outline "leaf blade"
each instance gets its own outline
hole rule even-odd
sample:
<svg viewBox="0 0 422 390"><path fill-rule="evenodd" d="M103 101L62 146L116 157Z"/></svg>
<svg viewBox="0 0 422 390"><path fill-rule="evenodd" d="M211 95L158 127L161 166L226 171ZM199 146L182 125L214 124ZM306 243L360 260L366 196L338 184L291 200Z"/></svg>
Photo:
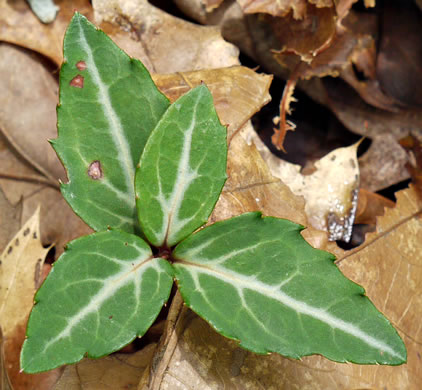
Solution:
<svg viewBox="0 0 422 390"><path fill-rule="evenodd" d="M222 334L240 341L241 346L258 353L276 352L294 358L315 354L322 354L332 360L343 362L348 361L366 364L401 364L407 359L403 342L386 318L382 316L365 296L363 288L346 279L333 263L332 254L312 249L300 235L301 227L289 221L271 217L261 218L260 213L249 213L210 226L190 237L177 246L174 253L176 279L185 302Z"/></svg>
<svg viewBox="0 0 422 390"><path fill-rule="evenodd" d="M102 31L98 30L79 13L75 13L65 35L64 46L65 61L60 71L60 103L57 109L59 136L52 144L67 170L69 182L62 185L62 193L75 212L96 231L103 230L110 226L134 233L138 229L133 184L136 164L150 133L169 104L168 100L155 86L146 68L138 61L130 58L109 39Z"/></svg>
<svg viewBox="0 0 422 390"><path fill-rule="evenodd" d="M25 372L33 373L51 369L61 365L77 362L87 353L89 357L100 357L115 351L128 343L137 336L142 336L154 321L164 303L168 299L173 281L172 277L173 269L166 260L153 257L149 246L139 237L120 231L105 231L81 238L69 243L67 250L55 264L48 277L35 296L35 305L28 322L27 335L21 354L21 367Z"/></svg>
<svg viewBox="0 0 422 390"><path fill-rule="evenodd" d="M144 234L153 245L158 246L166 245L170 248L207 221L217 201L227 176L226 171L227 148L225 127L221 125L213 105L212 95L204 84L187 93L170 106L157 125L148 141L136 172L135 185L137 200L138 217Z"/></svg>

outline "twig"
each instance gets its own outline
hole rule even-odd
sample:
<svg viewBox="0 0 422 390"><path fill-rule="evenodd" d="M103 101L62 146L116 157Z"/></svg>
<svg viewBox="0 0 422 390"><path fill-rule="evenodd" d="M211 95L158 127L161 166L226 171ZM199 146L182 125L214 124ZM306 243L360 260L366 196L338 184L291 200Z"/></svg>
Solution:
<svg viewBox="0 0 422 390"><path fill-rule="evenodd" d="M18 181L24 181L31 182L39 184L44 184L58 190L60 190L60 186L58 181L43 177L39 176L31 176L25 175L9 174L0 172L0 179L4 179Z"/></svg>

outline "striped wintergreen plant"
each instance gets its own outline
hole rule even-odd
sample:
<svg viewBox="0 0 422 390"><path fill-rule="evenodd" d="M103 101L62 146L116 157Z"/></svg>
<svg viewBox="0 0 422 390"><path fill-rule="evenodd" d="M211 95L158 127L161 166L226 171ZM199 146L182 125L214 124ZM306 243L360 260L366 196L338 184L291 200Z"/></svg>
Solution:
<svg viewBox="0 0 422 390"><path fill-rule="evenodd" d="M242 347L257 353L276 352L296 359L311 354L321 354L334 361L397 365L406 361L405 345L390 323L366 297L363 288L345 278L335 265L331 254L311 247L300 234L303 227L284 219L263 216L258 212L244 214L203 228L218 199L226 178L226 129L218 119L210 92L204 84L194 88L172 104L155 86L144 66L124 53L102 32L76 12L67 30L64 42L64 62L60 74L60 103L58 107L58 137L52 144L67 170L68 182L61 187L63 195L74 211L97 232L70 242L36 295L21 355L21 368L28 373L35 373L78 361L85 356L96 358L112 353L146 332L169 297L174 279L186 304L225 336L237 340Z"/></svg>

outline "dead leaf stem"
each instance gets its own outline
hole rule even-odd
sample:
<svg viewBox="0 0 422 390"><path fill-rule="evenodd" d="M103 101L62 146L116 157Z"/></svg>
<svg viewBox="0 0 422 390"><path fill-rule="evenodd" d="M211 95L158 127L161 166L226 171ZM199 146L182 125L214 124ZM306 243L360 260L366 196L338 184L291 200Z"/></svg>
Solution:
<svg viewBox="0 0 422 390"><path fill-rule="evenodd" d="M159 390L163 379L178 342L179 335L178 329L182 328L181 324L185 316L184 315L188 310L185 305L179 291L177 291L170 306L168 317L167 317L165 330L156 349L148 370L145 370L146 374L149 371L149 378L142 378L141 382L139 383L138 390Z"/></svg>
<svg viewBox="0 0 422 390"><path fill-rule="evenodd" d="M335 263L338 264L347 258L359 252L390 233L396 229L400 226L406 223L414 218L418 217L422 215L422 209L419 209L419 210L407 217L403 219L399 222L398 223L393 225L388 229L378 234L374 239L367 241L366 241L360 246L353 249L349 251L342 257L336 260Z"/></svg>
<svg viewBox="0 0 422 390"><path fill-rule="evenodd" d="M0 131L4 136L15 151L30 165L38 171L48 179L50 183L54 183L58 180L55 178L46 170L40 165L36 162L31 159L26 153L13 139L9 134L5 131L3 126L0 126ZM57 185L58 187L58 182Z"/></svg>
<svg viewBox="0 0 422 390"><path fill-rule="evenodd" d="M272 184L276 184L280 182L280 180L273 180L275 181L262 182L249 184L244 186L237 187L231 190L223 190L222 193L231 193L229 194L236 192L245 191L255 187L263 186Z"/></svg>
<svg viewBox="0 0 422 390"><path fill-rule="evenodd" d="M56 180L53 181L48 178L37 176L22 175L14 174L9 174L0 172L0 177L1 179L5 179L17 181L23 181L30 182L38 184L43 184L58 190L60 190L60 186L58 181Z"/></svg>

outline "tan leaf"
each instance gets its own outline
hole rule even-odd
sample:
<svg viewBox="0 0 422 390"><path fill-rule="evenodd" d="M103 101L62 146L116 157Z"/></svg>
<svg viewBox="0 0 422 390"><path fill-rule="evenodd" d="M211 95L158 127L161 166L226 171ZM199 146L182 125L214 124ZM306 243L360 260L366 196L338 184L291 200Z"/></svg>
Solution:
<svg viewBox="0 0 422 390"><path fill-rule="evenodd" d="M303 0L292 0L294 1L286 0L237 0L245 13L266 13L275 16L284 16L291 11L294 19L302 19L304 16L308 7L313 3L319 8L332 7L334 3L330 0L315 0L311 1Z"/></svg>
<svg viewBox="0 0 422 390"><path fill-rule="evenodd" d="M0 327L0 389L3 390L13 390L8 377L7 374L7 370L5 366L4 350L3 343L4 345L4 340Z"/></svg>
<svg viewBox="0 0 422 390"><path fill-rule="evenodd" d="M262 209L263 205L268 208L267 214L291 219L298 223L304 224L306 219L298 210L303 209L303 199L294 196L288 187L272 176L254 145L249 146L239 134L251 128L249 118L269 101L268 89L272 78L266 75L260 75L245 67L234 67L230 68L193 72L174 75L152 75L155 83L173 102L181 95L202 82L206 83L213 95L215 107L222 123L228 125L228 140L229 144L228 167L229 177L209 222L227 218L242 212Z"/></svg>
<svg viewBox="0 0 422 390"><path fill-rule="evenodd" d="M377 191L386 188L399 182L405 180L409 177L409 173L406 168L408 157L404 149L399 145L398 141L393 134L385 134L374 137L369 148L359 159L359 164L361 176L361 187L371 191Z"/></svg>
<svg viewBox="0 0 422 390"><path fill-rule="evenodd" d="M408 352L408 363L400 366L378 366L334 363L320 356L306 357L299 361L285 358L276 354L264 356L251 353L240 349L235 342L220 336L204 321L191 312L184 313L175 331L178 335L178 342L161 383L160 389L191 390L232 389L301 389L324 390L351 389L374 389L419 390L422 379L419 367L421 363L421 329L420 314L422 310L422 288L421 258L422 226L421 222L422 210L422 203L412 188L397 193L398 202L395 208L386 210L385 216L379 218L377 232L369 234L366 241L361 247L349 252L338 250L340 267L345 275L366 288L368 296L374 303L391 321L405 341Z"/></svg>
<svg viewBox="0 0 422 390"><path fill-rule="evenodd" d="M347 128L356 133L373 138L377 136L384 136L390 134L397 140L406 136L412 131L417 137L422 134L421 130L422 124L422 114L421 110L409 109L399 113L389 112L372 107L364 103L354 91L346 85L336 83L327 77L323 82L328 98L327 102L329 107Z"/></svg>
<svg viewBox="0 0 422 390"><path fill-rule="evenodd" d="M205 7L206 12L210 12L216 8L218 8L224 0L201 0L203 4Z"/></svg>
<svg viewBox="0 0 422 390"><path fill-rule="evenodd" d="M396 193L397 203L395 208L386 209L384 216L378 218L376 232L368 234L364 243L359 247L345 254L337 260L342 271L346 276L366 287L367 294L373 302L390 320L404 340L408 351L408 364L398 367L380 367L376 370L365 367L355 371L364 379L370 382L373 386L381 388L385 386L395 389L418 389L422 380L420 368L421 363L422 341L420 314L422 310L422 258L421 254L422 232L422 201L412 185L410 188Z"/></svg>
<svg viewBox="0 0 422 390"><path fill-rule="evenodd" d="M273 155L253 131L247 135L257 146L261 154L268 165L272 175L276 177L289 186L290 190L297 196L303 196L305 200L305 211L310 225L319 230L329 231L329 240L339 240L350 241L352 227L355 216L359 183L359 167L356 154L359 143L343 148L336 149L314 163L313 172L306 174L301 172L301 166L287 162Z"/></svg>
<svg viewBox="0 0 422 390"><path fill-rule="evenodd" d="M177 98L202 82L206 84L212 93L215 106L222 124L228 125L228 138L229 142L233 136L249 119L256 112L271 99L268 90L272 80L272 76L257 73L246 67L237 66L228 68L206 70L193 72L187 72L179 74L162 75L158 74L152 75L154 81L162 92L168 96L171 101L175 101Z"/></svg>
<svg viewBox="0 0 422 390"><path fill-rule="evenodd" d="M104 390L135 389L145 369L148 365L151 359L155 349L155 344L149 344L141 350L132 354L114 354L102 359L94 360L86 358L76 365L72 365L66 366L62 376L54 388L56 390Z"/></svg>
<svg viewBox="0 0 422 390"><path fill-rule="evenodd" d="M41 62L41 58L19 48L3 43L0 48L0 90L8 92L0 95L0 129L13 148L32 166L53 182L59 179L65 180L64 169L47 140L56 137L56 113L55 109L57 102L58 87L57 82Z"/></svg>
<svg viewBox="0 0 422 390"><path fill-rule="evenodd" d="M138 43L144 45L148 63L152 64L151 72L156 73L184 72L193 70L217 68L239 64L238 56L239 52L237 48L223 39L218 27L211 26L205 27L192 24L168 14L150 4L145 0L127 0L123 2L118 0L112 0L102 1L94 0L93 5L96 23L107 22L116 25L127 31L132 31Z"/></svg>
<svg viewBox="0 0 422 390"><path fill-rule="evenodd" d="M0 46L0 89L8 92L0 95L0 186L9 202L16 204L22 199L23 209L22 220L29 218L37 206L41 205L41 217L44 222L41 231L42 243L47 244L57 243L57 256L61 253L65 244L70 240L91 231L84 222L73 213L60 194L58 179L64 179L65 175L63 167L47 140L56 137L56 114L55 110L58 89L57 82L43 64L40 56L23 49L2 42ZM5 227L10 224L1 224Z"/></svg>
<svg viewBox="0 0 422 390"><path fill-rule="evenodd" d="M0 324L5 340L3 346L6 366L11 383L15 389L31 389L35 387L47 389L58 379L59 371L55 370L45 374L30 375L19 372L19 356L21 347L24 340L26 322L33 305L34 294L41 282L41 274L45 257L49 249L43 247L40 241L39 224L39 208L7 245L0 258Z"/></svg>
<svg viewBox="0 0 422 390"><path fill-rule="evenodd" d="M395 207L395 203L391 200L383 196L373 192L371 192L363 188L359 189L358 203L356 213L355 224L371 224L375 225L377 217L383 215L386 207L390 208Z"/></svg>
<svg viewBox="0 0 422 390"><path fill-rule="evenodd" d="M277 178L272 175L254 144L248 145L244 137L249 132L254 131L249 121L243 128L241 133L233 138L228 151L228 167L229 177L214 211L211 217L211 221L215 221L228 218L246 212L259 210L265 214L288 219L300 224L307 225L307 221L304 212L304 202L302 197L295 196L289 187Z"/></svg>
<svg viewBox="0 0 422 390"><path fill-rule="evenodd" d="M0 0L0 25L6 26L0 29L0 40L30 49L39 52L53 61L56 65L60 65L63 57L62 52L63 39L65 30L75 10L77 10L90 18L91 7L88 0L83 0L61 1L56 3L60 6L60 10L53 24L47 25L40 22L34 14L25 0L16 0L12 1L4 0Z"/></svg>
<svg viewBox="0 0 422 390"><path fill-rule="evenodd" d="M69 241L84 235L94 232L82 219L77 216L64 199L59 190L44 186L35 192L24 198L23 207L23 219L29 217L32 210L40 204L41 206L41 219L43 222L41 228L41 234L42 242L49 245L54 244L56 248L56 259L63 251L65 246Z"/></svg>
<svg viewBox="0 0 422 390"><path fill-rule="evenodd" d="M336 32L337 18L336 10L331 4L327 7L318 7L309 3L302 17L298 20L293 13L281 18L267 18L267 22L271 24L272 30L282 49L279 53L294 53L300 56L302 60L310 63L318 53L329 46Z"/></svg>
<svg viewBox="0 0 422 390"><path fill-rule="evenodd" d="M20 225L22 210L22 201L14 205L11 204L6 197L0 187L0 251L2 252L14 233L19 229Z"/></svg>
<svg viewBox="0 0 422 390"><path fill-rule="evenodd" d="M271 77L257 74L249 69L238 67L234 68L206 71L164 76L154 75L154 80L162 91L174 100L181 94L203 81L210 87L219 117L224 124L229 124L228 130L229 136L228 171L229 177L214 211L211 217L210 222L227 218L245 211L261 210L267 214L291 219L298 223L307 224L303 209L304 203L302 198L295 196L286 185L272 176L254 144L248 145L241 134L251 128L249 118L263 106L269 99L268 90ZM160 350L154 359L154 369L163 356L171 355L171 352ZM196 378L192 382L188 379L185 386L190 386L198 380L198 390L203 382ZM162 367L165 372L167 366Z"/></svg>
<svg viewBox="0 0 422 390"><path fill-rule="evenodd" d="M42 185L51 185L51 181L39 173L16 152L0 131L0 186L6 197L11 204L16 204L20 201L22 197L29 195L38 189Z"/></svg>

